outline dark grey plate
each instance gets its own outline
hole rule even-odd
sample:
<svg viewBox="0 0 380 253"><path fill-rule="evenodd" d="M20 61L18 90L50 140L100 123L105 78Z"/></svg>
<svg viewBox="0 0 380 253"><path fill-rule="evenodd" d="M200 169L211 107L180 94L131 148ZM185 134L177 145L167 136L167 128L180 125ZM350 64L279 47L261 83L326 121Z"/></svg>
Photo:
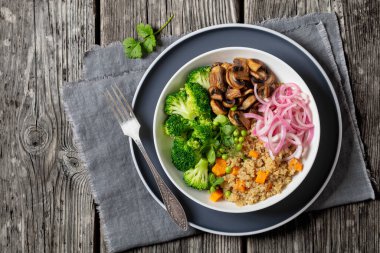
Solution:
<svg viewBox="0 0 380 253"><path fill-rule="evenodd" d="M208 232L231 235L246 235L264 232L284 224L293 219L305 210L319 195L329 180L335 167L340 148L341 136L341 126L340 111L334 91L326 74L313 57L299 45L285 36L271 30L256 26L234 24L236 25L222 25L206 28L190 34L177 41L164 51L152 64L145 74L141 81L133 102L134 111L142 126L140 134L143 143L149 155L163 179L179 199L183 205L188 217L190 224L194 227ZM214 49L233 46L238 47L249 47L265 51L281 59L289 65L302 77L306 84L314 84L309 87L315 99L320 116L321 131L320 144L315 161L308 175L296 190L280 202L267 208L253 212L238 214L225 213L209 209L192 201L184 195L170 182L162 168L156 154L153 139L153 120L156 104L161 92L168 81L179 68L198 55ZM147 188L154 198L163 206L158 189L144 159L135 145L131 143L132 155L141 178Z"/></svg>

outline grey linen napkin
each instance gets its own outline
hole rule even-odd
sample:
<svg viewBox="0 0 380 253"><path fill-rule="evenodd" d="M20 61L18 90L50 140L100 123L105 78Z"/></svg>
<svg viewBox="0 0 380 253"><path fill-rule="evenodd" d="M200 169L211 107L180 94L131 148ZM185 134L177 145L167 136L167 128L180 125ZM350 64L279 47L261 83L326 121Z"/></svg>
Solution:
<svg viewBox="0 0 380 253"><path fill-rule="evenodd" d="M157 51L142 60L129 60L125 58L121 43L114 43L104 48L96 47L85 54L84 69L84 80L66 84L62 91L65 108L74 128L74 134L84 161L89 171L89 176L93 194L98 207L109 252L117 252L135 247L162 242L195 234L197 230L191 229L186 232L180 231L164 211L150 195L139 178L131 157L127 138L123 137L119 126L109 112L102 95L103 90L113 83L120 84L127 82L129 86L121 85L130 102L144 72L161 51L178 38L176 37L167 37L162 39ZM374 198L374 193L367 174L363 147L356 120L351 89L340 36L338 23L335 15L324 13L291 18L268 20L258 24L282 33L293 39L304 47L318 60L329 76L333 84L340 103L343 123L343 138L341 154L333 177L322 194L308 210L316 210Z"/></svg>

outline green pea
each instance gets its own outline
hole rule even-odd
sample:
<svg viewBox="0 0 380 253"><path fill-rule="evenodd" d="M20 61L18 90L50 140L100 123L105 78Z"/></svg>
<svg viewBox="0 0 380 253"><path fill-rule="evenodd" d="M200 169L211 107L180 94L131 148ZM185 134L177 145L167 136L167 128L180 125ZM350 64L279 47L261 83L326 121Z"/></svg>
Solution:
<svg viewBox="0 0 380 253"><path fill-rule="evenodd" d="M228 174L232 172L232 170L231 166L227 166L226 169L226 173Z"/></svg>
<svg viewBox="0 0 380 253"><path fill-rule="evenodd" d="M225 153L225 149L222 147L220 148L219 149L220 154L221 153Z"/></svg>
<svg viewBox="0 0 380 253"><path fill-rule="evenodd" d="M210 187L210 192L213 193L211 192L215 192L216 188L213 186Z"/></svg>
<svg viewBox="0 0 380 253"><path fill-rule="evenodd" d="M246 135L247 137L247 131L246 130L242 130L241 132L241 136L245 137Z"/></svg>
<svg viewBox="0 0 380 253"><path fill-rule="evenodd" d="M213 125L216 126L220 125L219 124L219 122L215 121L213 121Z"/></svg>
<svg viewBox="0 0 380 253"><path fill-rule="evenodd" d="M232 111L236 111L237 110L237 106L233 106L233 107L229 109Z"/></svg>
<svg viewBox="0 0 380 253"><path fill-rule="evenodd" d="M238 140L239 142L240 143L244 142L244 137L241 136L241 138L240 136Z"/></svg>
<svg viewBox="0 0 380 253"><path fill-rule="evenodd" d="M235 144L239 143L239 138L238 137L234 137L234 139L233 139Z"/></svg>
<svg viewBox="0 0 380 253"><path fill-rule="evenodd" d="M228 198L230 197L231 193L232 192L228 190L224 192L225 197Z"/></svg>
<svg viewBox="0 0 380 253"><path fill-rule="evenodd" d="M239 135L240 134L238 129L237 129L233 132L233 136L238 137Z"/></svg>
<svg viewBox="0 0 380 253"><path fill-rule="evenodd" d="M242 148L242 143L241 145L240 143L236 145L236 150L240 151Z"/></svg>
<svg viewBox="0 0 380 253"><path fill-rule="evenodd" d="M227 160L228 159L228 155L227 154L223 154L222 157L223 160Z"/></svg>

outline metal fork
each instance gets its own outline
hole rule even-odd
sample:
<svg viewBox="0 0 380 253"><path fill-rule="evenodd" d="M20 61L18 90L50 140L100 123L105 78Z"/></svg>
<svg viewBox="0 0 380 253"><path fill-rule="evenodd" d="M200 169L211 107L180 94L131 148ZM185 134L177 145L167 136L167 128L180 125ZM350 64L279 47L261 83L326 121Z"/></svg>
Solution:
<svg viewBox="0 0 380 253"><path fill-rule="evenodd" d="M186 215L184 210L182 206L178 200L164 182L151 161L141 141L139 136L140 124L135 116L131 107L127 101L125 97L120 90L116 85L111 85L111 89L107 89L104 95L109 100L109 104L113 111L123 131L124 135L131 137L134 141L140 150L144 157L152 173L156 182L167 210L169 214L174 221L182 230L186 231L188 228L188 223Z"/></svg>

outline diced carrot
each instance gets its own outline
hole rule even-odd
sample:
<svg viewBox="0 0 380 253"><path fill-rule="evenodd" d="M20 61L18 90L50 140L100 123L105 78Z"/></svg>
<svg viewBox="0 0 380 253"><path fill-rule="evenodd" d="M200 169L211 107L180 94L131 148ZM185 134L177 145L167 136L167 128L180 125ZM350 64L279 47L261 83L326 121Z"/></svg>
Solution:
<svg viewBox="0 0 380 253"><path fill-rule="evenodd" d="M213 166L212 171L216 176L223 176L226 172L227 162L225 160L221 158L217 158L216 161L215 165Z"/></svg>
<svg viewBox="0 0 380 253"><path fill-rule="evenodd" d="M289 168L293 168L297 171L302 171L303 167L302 161L301 163L298 159L294 158L292 159L288 162Z"/></svg>
<svg viewBox="0 0 380 253"><path fill-rule="evenodd" d="M258 152L254 150L250 150L249 152L249 156L256 159L258 158L259 154Z"/></svg>
<svg viewBox="0 0 380 253"><path fill-rule="evenodd" d="M268 171L258 171L257 176L255 180L255 182L260 184L264 184L266 180L269 173Z"/></svg>
<svg viewBox="0 0 380 253"><path fill-rule="evenodd" d="M231 174L235 176L237 176L238 175L239 167L235 166L232 168L232 170Z"/></svg>
<svg viewBox="0 0 380 253"><path fill-rule="evenodd" d="M244 192L246 190L245 181L238 179L237 179L235 183L234 188L239 191Z"/></svg>
<svg viewBox="0 0 380 253"><path fill-rule="evenodd" d="M303 167L303 164L299 162L294 166L294 167L296 171L300 171L298 172L302 171Z"/></svg>
<svg viewBox="0 0 380 253"><path fill-rule="evenodd" d="M211 201L215 202L222 198L223 197L223 193L222 190L218 189L211 193L210 198Z"/></svg>

